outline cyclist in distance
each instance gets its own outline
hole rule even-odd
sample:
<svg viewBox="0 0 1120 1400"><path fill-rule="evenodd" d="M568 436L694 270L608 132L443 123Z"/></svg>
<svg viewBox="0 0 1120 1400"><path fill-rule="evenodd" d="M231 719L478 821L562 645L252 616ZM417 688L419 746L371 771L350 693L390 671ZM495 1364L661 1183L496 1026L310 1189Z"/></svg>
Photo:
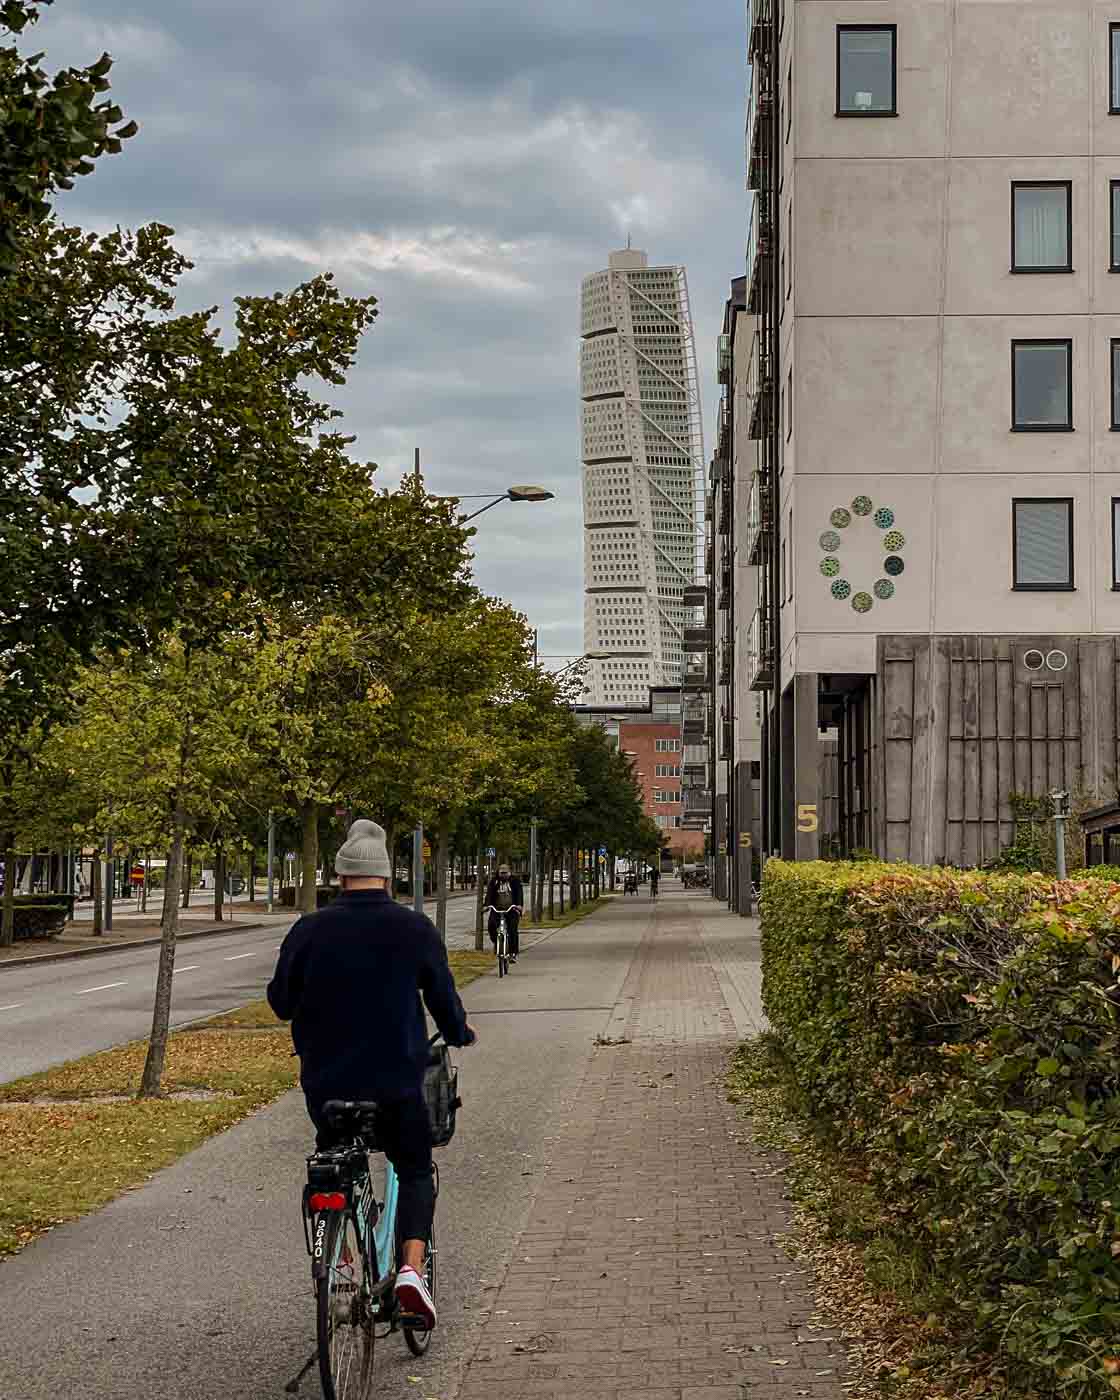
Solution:
<svg viewBox="0 0 1120 1400"><path fill-rule="evenodd" d="M402 1312L423 1317L434 1328L437 1312L423 1277L425 1243L431 1233L435 1204L430 1123L422 1088L428 1057L428 1036L421 998L449 1046L473 1045L476 1037L457 994L440 935L429 919L397 903L389 893L390 862L384 830L372 820L356 820L334 862L343 892L321 911L301 917L286 935L266 997L279 1019L291 1021L293 1044L301 1064L301 1082L320 1151L332 1145L322 1108L330 1100L378 1102L380 1135L399 1179L398 1217L404 1246L395 1289Z"/></svg>
<svg viewBox="0 0 1120 1400"><path fill-rule="evenodd" d="M494 911L502 911L506 913L508 947L511 962L517 962L519 947L518 924L523 908L523 888L519 878L511 874L509 866L503 863L487 887L485 902L491 909L488 924L489 937L496 950L500 914Z"/></svg>

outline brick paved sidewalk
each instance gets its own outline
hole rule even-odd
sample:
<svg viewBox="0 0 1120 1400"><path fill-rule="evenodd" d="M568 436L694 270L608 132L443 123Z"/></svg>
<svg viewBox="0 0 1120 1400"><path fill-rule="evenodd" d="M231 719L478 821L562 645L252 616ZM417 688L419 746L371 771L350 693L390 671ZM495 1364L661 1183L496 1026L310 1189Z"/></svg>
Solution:
<svg viewBox="0 0 1120 1400"><path fill-rule="evenodd" d="M549 1167L503 1282L489 1298L479 1345L466 1367L458 1400L521 1400L525 1397L578 1397L582 1400L841 1400L845 1363L834 1333L810 1326L813 1309L805 1274L774 1241L787 1227L779 1158L751 1147L739 1113L724 1099L723 1074L738 1037L719 979L728 985L727 947L745 949L742 965L757 964L757 927L714 908L704 896L677 896L642 906L619 900L595 918L605 934L616 920L639 917L649 924L622 991L608 1035L628 1042L596 1048L577 1105L557 1128ZM741 998L757 997L757 976L746 973L736 991ZM749 1010L761 1024L761 1006Z"/></svg>

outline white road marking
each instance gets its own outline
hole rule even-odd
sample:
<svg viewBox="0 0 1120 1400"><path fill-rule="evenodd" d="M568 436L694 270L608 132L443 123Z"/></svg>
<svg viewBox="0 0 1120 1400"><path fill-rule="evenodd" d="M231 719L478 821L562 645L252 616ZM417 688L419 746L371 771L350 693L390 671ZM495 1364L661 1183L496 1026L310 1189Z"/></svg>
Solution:
<svg viewBox="0 0 1120 1400"><path fill-rule="evenodd" d="M242 959L254 955L254 952L248 952L237 955L228 956L223 960L229 961Z"/></svg>
<svg viewBox="0 0 1120 1400"><path fill-rule="evenodd" d="M182 972L188 972L193 970L197 970L200 965L187 965L173 969L175 975Z"/></svg>
<svg viewBox="0 0 1120 1400"><path fill-rule="evenodd" d="M76 992L75 995L83 995L103 990L111 989L127 985L126 981L121 981L108 984L103 984Z"/></svg>
<svg viewBox="0 0 1120 1400"><path fill-rule="evenodd" d="M19 1008L25 1004L20 1003L10 1004L4 1006L0 1006L0 1011L5 1011Z"/></svg>

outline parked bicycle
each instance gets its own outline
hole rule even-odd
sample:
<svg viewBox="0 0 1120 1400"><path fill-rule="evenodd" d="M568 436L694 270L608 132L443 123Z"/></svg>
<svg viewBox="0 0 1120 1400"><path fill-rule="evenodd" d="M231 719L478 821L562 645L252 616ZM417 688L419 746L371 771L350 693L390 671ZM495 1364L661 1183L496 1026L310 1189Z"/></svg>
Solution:
<svg viewBox="0 0 1120 1400"><path fill-rule="evenodd" d="M498 917L498 924L495 945L495 949L497 957L499 977L504 977L509 971L510 965L507 919L508 910L502 910L490 905L484 907L484 914L495 913Z"/></svg>
<svg viewBox="0 0 1120 1400"><path fill-rule="evenodd" d="M332 1101L324 1105L324 1118L336 1144L308 1157L303 1202L305 1242L311 1259L316 1305L317 1350L300 1376L318 1362L324 1400L362 1400L369 1392L376 1341L400 1331L412 1355L423 1356L432 1339L425 1319L401 1313L395 1291L401 1247L397 1223L398 1180L392 1164L386 1160L380 1191L376 1192L369 1153L380 1150L378 1103ZM451 1141L458 1106L457 1075L437 1034L429 1043L431 1053L425 1087L434 1147ZM434 1226L425 1244L424 1278L430 1294L435 1296L437 1259ZM435 1192L438 1199L439 1171L433 1164Z"/></svg>

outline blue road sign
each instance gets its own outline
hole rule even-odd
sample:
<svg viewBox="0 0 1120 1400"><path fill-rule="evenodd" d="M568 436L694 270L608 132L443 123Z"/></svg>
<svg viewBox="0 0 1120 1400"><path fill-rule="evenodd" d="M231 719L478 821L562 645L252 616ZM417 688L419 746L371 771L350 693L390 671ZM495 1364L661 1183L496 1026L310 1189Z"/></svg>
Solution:
<svg viewBox="0 0 1120 1400"><path fill-rule="evenodd" d="M487 851L487 857L491 858L495 857L496 853L495 848L490 847Z"/></svg>

